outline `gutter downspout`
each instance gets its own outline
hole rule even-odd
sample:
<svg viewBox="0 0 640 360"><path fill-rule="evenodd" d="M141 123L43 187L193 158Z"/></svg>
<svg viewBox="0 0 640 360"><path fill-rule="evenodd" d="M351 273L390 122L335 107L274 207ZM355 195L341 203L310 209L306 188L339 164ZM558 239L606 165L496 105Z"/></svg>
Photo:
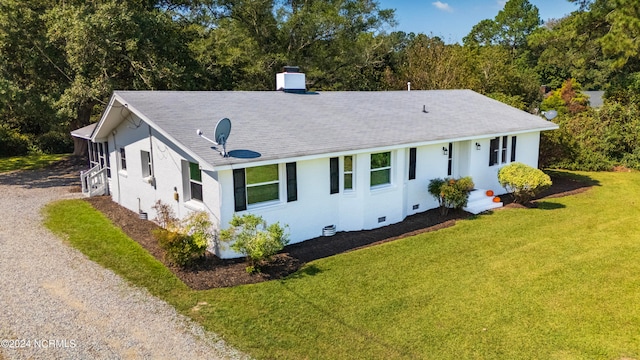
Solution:
<svg viewBox="0 0 640 360"><path fill-rule="evenodd" d="M114 151L116 155L116 164L115 168L116 172L115 176L112 176L112 179L115 178L117 183L118 195L118 199L117 203L121 205L121 194L120 181L120 177L119 173L120 171L119 167L121 166L121 161L118 161L119 153L119 149L117 146L116 138L117 130L113 130L112 133L114 145Z"/></svg>
<svg viewBox="0 0 640 360"><path fill-rule="evenodd" d="M154 168L155 164L153 148L153 143L152 130L151 125L147 124L149 131L150 152L151 168L151 175L153 180L153 184L154 190L157 190L156 183L155 174L155 170Z"/></svg>

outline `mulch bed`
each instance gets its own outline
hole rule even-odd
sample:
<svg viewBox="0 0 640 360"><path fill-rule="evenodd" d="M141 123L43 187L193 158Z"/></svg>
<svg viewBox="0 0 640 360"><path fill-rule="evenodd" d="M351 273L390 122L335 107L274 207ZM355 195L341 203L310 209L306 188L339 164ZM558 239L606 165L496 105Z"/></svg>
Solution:
<svg viewBox="0 0 640 360"><path fill-rule="evenodd" d="M371 230L347 232L339 232L330 237L320 237L287 246L282 252L275 256L274 261L262 267L261 273L251 275L246 272L244 259L223 260L210 253L190 268L182 269L164 261L164 251L158 245L151 232L158 226L150 221L139 219L138 214L122 207L106 196L87 198L87 200L92 206L103 213L117 226L138 243L157 259L162 262L186 284L193 289L199 290L256 283L282 278L298 270L307 262L361 248L371 246L422 233L453 226L457 219L469 218L472 214L462 211L450 211L448 215L442 216L437 208L407 217L403 222ZM538 197L538 199L570 195L584 191L595 185L588 179L578 179L552 174L553 186ZM512 202L509 195L503 198L507 208L523 206ZM531 203L535 206L535 201Z"/></svg>

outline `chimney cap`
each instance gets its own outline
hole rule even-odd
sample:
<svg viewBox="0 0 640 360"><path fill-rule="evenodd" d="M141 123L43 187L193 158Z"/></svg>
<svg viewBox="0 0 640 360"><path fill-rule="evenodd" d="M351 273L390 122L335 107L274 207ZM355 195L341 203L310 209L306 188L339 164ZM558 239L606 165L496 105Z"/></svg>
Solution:
<svg viewBox="0 0 640 360"><path fill-rule="evenodd" d="M288 73L299 73L300 71L300 70L299 66L283 66L282 71Z"/></svg>

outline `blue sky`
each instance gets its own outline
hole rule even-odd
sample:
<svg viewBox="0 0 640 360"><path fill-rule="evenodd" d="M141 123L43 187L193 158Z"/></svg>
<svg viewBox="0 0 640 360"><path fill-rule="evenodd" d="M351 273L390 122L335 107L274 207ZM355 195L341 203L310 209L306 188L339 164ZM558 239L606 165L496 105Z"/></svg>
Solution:
<svg viewBox="0 0 640 360"><path fill-rule="evenodd" d="M391 30L419 33L441 37L446 43L462 43L462 38L468 34L474 25L484 19L493 19L504 6L506 0L378 0L381 8L389 8L396 9L396 19L398 23L397 27ZM528 1L539 9L540 18L544 21L553 18L560 18L578 9L577 5L566 0L530 0Z"/></svg>

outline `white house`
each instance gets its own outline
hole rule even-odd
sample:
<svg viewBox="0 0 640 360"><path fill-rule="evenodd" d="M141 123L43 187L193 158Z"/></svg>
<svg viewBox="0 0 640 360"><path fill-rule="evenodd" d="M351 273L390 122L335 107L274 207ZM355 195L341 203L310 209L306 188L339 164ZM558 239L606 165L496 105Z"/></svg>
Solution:
<svg viewBox="0 0 640 360"><path fill-rule="evenodd" d="M555 124L469 90L460 90L308 93L304 91L304 74L288 72L278 75L278 91L223 91L201 92L173 91L115 91L99 123L74 131L73 135L90 141L91 170L83 173L83 187L86 194L109 193L114 201L129 209L156 217L152 207L157 200L172 204L177 215L183 217L192 210L206 210L220 228L226 227L233 214L253 213L262 216L270 223L278 221L289 226L291 244L320 236L325 226L334 225L337 231L370 229L402 221L406 216L437 207L437 202L426 192L429 181L434 178L471 176L478 189L492 189L497 194L504 193L497 180L497 171L506 164L516 161L537 167L540 132L558 128ZM195 131L200 128L206 136L213 137L214 127L220 118L230 118L232 125L224 156ZM216 249L217 255L223 258L240 256L226 249Z"/></svg>

